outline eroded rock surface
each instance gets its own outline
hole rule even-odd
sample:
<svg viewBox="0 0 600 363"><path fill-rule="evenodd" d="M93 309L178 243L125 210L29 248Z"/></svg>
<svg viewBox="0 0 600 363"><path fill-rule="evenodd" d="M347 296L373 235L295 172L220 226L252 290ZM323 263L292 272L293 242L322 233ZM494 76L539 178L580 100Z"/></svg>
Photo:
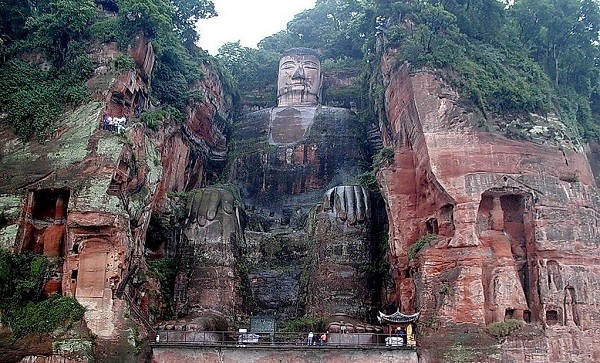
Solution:
<svg viewBox="0 0 600 363"><path fill-rule="evenodd" d="M386 92L387 125L383 125L384 144L394 148L392 163L378 174L389 210L391 258L395 284L395 295L391 296L406 310L417 309L422 312L422 357L424 361L444 361L459 354L455 347L468 344L458 338L448 341L436 348L436 341L445 329L456 326L475 326L481 328L512 318L534 328L534 339L519 335L507 338L494 356L479 355L487 348L476 347L466 356L473 361L514 362L598 361L598 285L597 276L598 242L598 191L586 155L576 140L556 118L545 124L564 137L545 138L533 128L523 127L528 140L517 140L477 128L477 114L462 109L457 105L458 95L442 81L430 73L422 72L409 76L406 65L398 71L392 71L384 59L384 74L389 85ZM409 259L408 249L427 233L437 234L438 238L424 246L413 260Z"/></svg>
<svg viewBox="0 0 600 363"><path fill-rule="evenodd" d="M181 259L176 289L183 296L193 297L195 307L215 309L231 314L270 314L285 319L307 316L319 318L342 312L363 319L372 315L378 290L368 282L372 276L374 257L371 230L369 192L357 184L357 176L369 167L363 136L366 132L354 112L347 109L320 106L320 64L314 50L294 47L281 57L278 89L279 106L246 114L234 122L225 179L231 185L223 189L207 187L197 190L187 214L184 255ZM179 311L187 313L189 298L182 298ZM230 208L237 203L244 208ZM194 271L190 275L185 265Z"/></svg>
<svg viewBox="0 0 600 363"><path fill-rule="evenodd" d="M140 112L147 112L149 82L154 63L154 54L151 44L141 36L129 52L135 63L135 70L120 71L114 68L114 58L121 54L113 43L102 45L89 56L97 67L94 77L87 84L95 101L66 113L52 136L44 144L20 142L9 130L0 129L0 213L0 244L19 252L29 251L51 257L61 257L63 262L44 286L44 295L56 293L74 297L86 308L85 323L96 337L95 358L101 361L117 356L122 361L133 360L139 341L151 328L148 322L151 292L158 288L155 280L148 280L144 258L147 231L153 210L162 211L169 209L167 193L184 191L204 182L208 173L206 165L213 160L221 162L224 145L223 127L231 105L231 98L222 90L217 74L206 67L207 76L194 87L206 95L204 100L189 107L186 125L167 124L158 132L151 132L139 120ZM119 130L108 129L104 121L109 116L125 119ZM31 357L26 359L58 361L63 358L56 356L44 358Z"/></svg>

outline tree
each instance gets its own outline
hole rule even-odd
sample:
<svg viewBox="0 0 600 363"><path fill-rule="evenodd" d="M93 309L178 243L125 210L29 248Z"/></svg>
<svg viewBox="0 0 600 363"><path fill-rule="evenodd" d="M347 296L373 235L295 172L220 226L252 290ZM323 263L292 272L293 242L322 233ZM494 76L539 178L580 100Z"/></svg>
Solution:
<svg viewBox="0 0 600 363"><path fill-rule="evenodd" d="M596 61L598 57L600 22L600 10L598 4L593 0L517 0L510 9L510 15L518 27L521 41L530 48L533 56L539 63L543 65L549 75L554 81L555 85L569 87L588 94L591 90L592 79L597 78L597 72Z"/></svg>
<svg viewBox="0 0 600 363"><path fill-rule="evenodd" d="M174 27L173 22L174 12L173 8L168 0L118 0L117 4L119 9L118 20L122 31L130 37L139 31L143 32L148 38L166 37L171 34Z"/></svg>
<svg viewBox="0 0 600 363"><path fill-rule="evenodd" d="M503 8L504 4L497 0L438 0L431 3L436 4L441 4L445 10L453 14L456 18L456 24L462 33L472 38L490 43L497 43L497 40L501 34L501 29L505 21L505 12Z"/></svg>
<svg viewBox="0 0 600 363"><path fill-rule="evenodd" d="M60 66L64 62L68 48L70 42L82 40L96 17L96 8L93 0L50 0L47 7L38 7L33 13L33 17L26 22L26 26L32 33L34 44L44 50L49 57L55 59Z"/></svg>
<svg viewBox="0 0 600 363"><path fill-rule="evenodd" d="M189 52L181 43L174 40L168 44L163 44L158 51L155 69L153 74L152 93L163 104L167 104L173 106L179 110L183 111L188 102L188 91L191 84L199 80L202 76L199 70L199 60L191 57Z"/></svg>
<svg viewBox="0 0 600 363"><path fill-rule="evenodd" d="M242 91L250 91L258 89L264 89L270 85L275 84L277 79L277 70L279 58L279 54L273 51L262 49L257 49L241 46L239 41L235 42L229 42L220 47L218 51L217 57L221 63L232 75L236 81L238 88Z"/></svg>
<svg viewBox="0 0 600 363"><path fill-rule="evenodd" d="M188 45L191 43L195 43L198 39L198 35L195 29L198 20L217 16L212 0L170 0L173 8L173 23L175 27L175 31L184 44Z"/></svg>
<svg viewBox="0 0 600 363"><path fill-rule="evenodd" d="M364 42L364 33L359 32L362 16L366 7L366 2L359 0L318 0L314 8L302 12L296 15L293 20L288 23L286 30L264 39L259 44L259 48L275 51L280 53L291 47L306 47L320 50L324 57L337 59L346 57L357 58L362 58L362 46Z"/></svg>
<svg viewBox="0 0 600 363"><path fill-rule="evenodd" d="M24 39L27 35L27 29L25 28L25 24L28 18L32 16L32 12L27 0L0 0L0 9L3 9L3 15L0 19L0 38L6 44L20 39Z"/></svg>

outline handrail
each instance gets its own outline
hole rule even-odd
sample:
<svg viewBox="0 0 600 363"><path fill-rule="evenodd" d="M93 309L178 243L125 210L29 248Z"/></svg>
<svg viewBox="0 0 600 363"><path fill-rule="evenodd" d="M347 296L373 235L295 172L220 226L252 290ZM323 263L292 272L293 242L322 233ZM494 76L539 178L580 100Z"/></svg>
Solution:
<svg viewBox="0 0 600 363"><path fill-rule="evenodd" d="M157 334L157 332L150 322L146 317L139 309L136 305L133 300L128 293L124 291L122 295L122 296L128 303L130 311L134 314L139 321L145 326L148 331L152 333Z"/></svg>
<svg viewBox="0 0 600 363"><path fill-rule="evenodd" d="M140 267L141 257L140 255L133 255L131 263L130 263L128 271L124 279L121 281L116 290L115 296L121 299L123 295L128 284Z"/></svg>
<svg viewBox="0 0 600 363"><path fill-rule="evenodd" d="M150 343L155 346L172 346L176 345L195 346L215 346L275 348L279 347L314 348L357 348L361 349L378 348L415 350L417 345L408 345L402 337L388 334L370 333L328 333L326 342L321 342L320 337L321 333L314 333L313 341L309 344L307 332L246 333L231 331L205 331L183 330L158 330L156 343Z"/></svg>

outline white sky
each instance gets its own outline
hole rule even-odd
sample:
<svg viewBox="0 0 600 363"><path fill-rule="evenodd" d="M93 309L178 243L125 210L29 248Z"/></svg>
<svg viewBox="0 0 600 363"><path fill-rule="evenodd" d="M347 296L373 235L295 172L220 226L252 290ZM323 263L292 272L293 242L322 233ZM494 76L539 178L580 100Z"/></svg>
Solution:
<svg viewBox="0 0 600 363"><path fill-rule="evenodd" d="M304 10L314 8L315 0L213 0L218 16L213 18L199 20L197 28L200 34L200 39L198 45L214 56L217 52L219 47L226 42L234 42L240 40L242 46L255 48L258 42L264 38L286 28L286 24L298 13Z"/></svg>

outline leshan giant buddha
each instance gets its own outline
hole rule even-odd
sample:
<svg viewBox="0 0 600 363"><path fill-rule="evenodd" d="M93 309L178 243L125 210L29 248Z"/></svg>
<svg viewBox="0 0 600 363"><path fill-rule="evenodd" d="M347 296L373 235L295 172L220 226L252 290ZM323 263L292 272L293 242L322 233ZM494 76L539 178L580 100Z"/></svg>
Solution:
<svg viewBox="0 0 600 363"><path fill-rule="evenodd" d="M250 113L235 122L226 174L227 185L222 187L212 186L197 190L188 204L188 222L184 232L191 247L185 268L191 268L191 273L178 277L178 289L185 292L180 299L178 310L185 313L198 308L216 309L231 315L247 312L290 318L306 315L325 318L339 312L365 320L374 307L375 289L370 284L369 272L373 263L369 194L367 190L356 184L356 177L367 169L368 162L365 150L365 133L355 114L348 109L320 106L321 82L320 62L314 50L295 47L284 54L279 62L278 93L278 106Z"/></svg>

